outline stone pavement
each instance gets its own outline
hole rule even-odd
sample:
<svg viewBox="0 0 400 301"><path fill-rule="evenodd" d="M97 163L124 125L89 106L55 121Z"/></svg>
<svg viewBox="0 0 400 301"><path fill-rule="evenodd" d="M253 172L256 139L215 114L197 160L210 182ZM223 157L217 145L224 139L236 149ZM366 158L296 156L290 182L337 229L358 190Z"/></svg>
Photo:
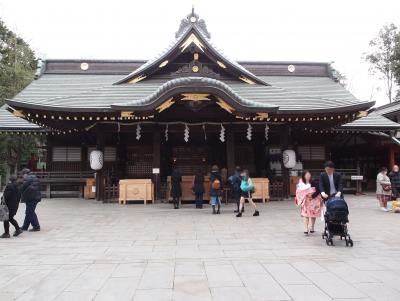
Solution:
<svg viewBox="0 0 400 301"><path fill-rule="evenodd" d="M322 222L317 222L317 233L305 238L299 213L292 202L272 202L265 205L259 204L261 217L252 217L249 206L243 218L234 218L232 205L224 206L221 216L210 214L210 209L196 210L193 205L185 205L179 210L173 210L170 205L132 205L104 204L93 201L74 199L57 199L45 200L39 204L38 211L43 230L38 233L23 233L20 237L0 241L0 300L152 300L226 300L230 301L241 300L400 300L400 214L379 212L377 208L377 201L371 196L347 197L351 211L349 229L355 244L354 248L349 248L336 239L334 247L328 247L321 238ZM19 211L18 220L22 220L23 209Z"/></svg>

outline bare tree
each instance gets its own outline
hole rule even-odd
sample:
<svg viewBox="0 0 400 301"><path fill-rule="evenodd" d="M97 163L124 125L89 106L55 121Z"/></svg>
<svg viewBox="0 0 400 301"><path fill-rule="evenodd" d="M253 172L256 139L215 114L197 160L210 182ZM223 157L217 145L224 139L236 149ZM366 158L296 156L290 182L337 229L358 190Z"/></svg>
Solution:
<svg viewBox="0 0 400 301"><path fill-rule="evenodd" d="M395 60L395 51L399 33L398 33L397 28L393 23L384 25L375 39L371 40L369 44L372 49L370 53L365 56L365 60L371 64L370 71L373 74L379 74L381 79L385 81L385 89L390 103L392 102L393 98L395 83L395 76L394 71L396 63Z"/></svg>

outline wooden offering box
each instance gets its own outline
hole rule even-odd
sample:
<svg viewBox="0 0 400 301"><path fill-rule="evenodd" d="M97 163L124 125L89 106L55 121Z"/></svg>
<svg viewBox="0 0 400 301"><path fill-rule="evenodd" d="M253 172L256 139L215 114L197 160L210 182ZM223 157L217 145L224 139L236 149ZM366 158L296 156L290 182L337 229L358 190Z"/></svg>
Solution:
<svg viewBox="0 0 400 301"><path fill-rule="evenodd" d="M96 193L94 188L96 185L95 179L93 178L91 178L86 180L86 183L84 187L84 198L87 199L92 199L96 198Z"/></svg>
<svg viewBox="0 0 400 301"><path fill-rule="evenodd" d="M253 198L254 200L261 199L264 204L267 200L268 202L270 197L269 192L269 180L266 178L251 178L252 181L255 189L255 191L253 194Z"/></svg>
<svg viewBox="0 0 400 301"><path fill-rule="evenodd" d="M125 179L119 181L119 204L126 204L127 201L143 201L146 206L148 200L154 203L154 185L151 179Z"/></svg>

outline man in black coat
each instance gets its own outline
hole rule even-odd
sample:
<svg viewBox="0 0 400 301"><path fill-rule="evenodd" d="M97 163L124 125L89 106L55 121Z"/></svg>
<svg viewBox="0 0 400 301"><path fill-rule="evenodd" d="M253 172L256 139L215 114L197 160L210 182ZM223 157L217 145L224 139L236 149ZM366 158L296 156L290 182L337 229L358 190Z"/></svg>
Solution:
<svg viewBox="0 0 400 301"><path fill-rule="evenodd" d="M17 184L17 176L11 176L9 182L6 186L3 195L4 200L9 210L9 220L4 222L4 234L1 235L0 238L10 238L9 227L10 222L14 226L15 230L13 236L19 236L22 232L17 222L14 218L17 212L19 205L20 199L20 195L19 188Z"/></svg>
<svg viewBox="0 0 400 301"><path fill-rule="evenodd" d="M40 231L40 226L35 210L37 205L41 200L40 184L39 180L36 175L32 174L29 169L25 169L22 171L23 179L23 183L21 189L21 202L25 202L26 206L25 216L24 223L21 229L26 232L31 224L33 228L29 231L35 232Z"/></svg>
<svg viewBox="0 0 400 301"><path fill-rule="evenodd" d="M322 198L326 200L327 199L332 196L339 197L343 196L343 187L342 178L340 173L335 172L335 167L333 161L328 161L324 163L325 171L320 174L319 183L319 187L321 194Z"/></svg>
<svg viewBox="0 0 400 301"><path fill-rule="evenodd" d="M229 178L230 184L231 182L232 189L231 191L233 199L234 199L237 205L237 209L233 211L236 213L239 213L240 200L242 191L241 190L240 186L241 184L241 175L240 177L241 172L241 168L238 166L237 165L234 174L230 177ZM242 212L244 212L244 205L242 208Z"/></svg>

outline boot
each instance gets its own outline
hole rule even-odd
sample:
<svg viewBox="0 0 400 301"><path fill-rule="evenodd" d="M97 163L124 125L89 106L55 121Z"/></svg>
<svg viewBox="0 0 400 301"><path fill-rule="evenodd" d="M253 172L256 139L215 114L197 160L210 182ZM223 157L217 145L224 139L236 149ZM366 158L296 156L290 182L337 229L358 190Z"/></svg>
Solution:
<svg viewBox="0 0 400 301"><path fill-rule="evenodd" d="M10 234L8 233L3 233L0 237L1 238L10 238Z"/></svg>
<svg viewBox="0 0 400 301"><path fill-rule="evenodd" d="M212 205L213 214L216 214L215 205Z"/></svg>
<svg viewBox="0 0 400 301"><path fill-rule="evenodd" d="M238 213L239 211L239 203L237 203L237 209L233 211L235 212L233 213Z"/></svg>
<svg viewBox="0 0 400 301"><path fill-rule="evenodd" d="M235 216L238 217L242 217L242 213L240 212Z"/></svg>
<svg viewBox="0 0 400 301"><path fill-rule="evenodd" d="M259 211L257 210L256 209L253 215L254 216L259 216Z"/></svg>
<svg viewBox="0 0 400 301"><path fill-rule="evenodd" d="M220 214L220 205L218 205L217 214Z"/></svg>
<svg viewBox="0 0 400 301"><path fill-rule="evenodd" d="M18 236L24 232L20 229L19 229L15 231L13 235L14 237Z"/></svg>

